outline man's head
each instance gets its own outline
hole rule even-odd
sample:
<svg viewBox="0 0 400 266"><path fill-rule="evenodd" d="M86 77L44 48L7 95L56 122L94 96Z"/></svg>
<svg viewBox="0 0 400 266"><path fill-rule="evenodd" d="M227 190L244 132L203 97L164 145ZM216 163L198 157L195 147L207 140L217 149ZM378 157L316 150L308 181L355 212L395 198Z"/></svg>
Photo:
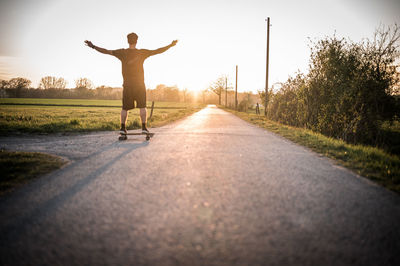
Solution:
<svg viewBox="0 0 400 266"><path fill-rule="evenodd" d="M131 33L127 35L127 39L129 44L136 44L138 39L138 38L137 34L133 33Z"/></svg>

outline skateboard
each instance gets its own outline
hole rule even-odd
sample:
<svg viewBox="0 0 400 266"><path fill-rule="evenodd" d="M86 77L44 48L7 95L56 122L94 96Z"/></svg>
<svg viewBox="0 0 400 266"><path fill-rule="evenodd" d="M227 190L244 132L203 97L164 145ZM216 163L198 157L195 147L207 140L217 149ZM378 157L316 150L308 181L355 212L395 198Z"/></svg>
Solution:
<svg viewBox="0 0 400 266"><path fill-rule="evenodd" d="M155 133L150 133L134 132L130 132L126 133L118 133L120 134L119 139L120 141L125 140L127 140L127 136L130 135L146 135L146 139L147 141L154 136Z"/></svg>

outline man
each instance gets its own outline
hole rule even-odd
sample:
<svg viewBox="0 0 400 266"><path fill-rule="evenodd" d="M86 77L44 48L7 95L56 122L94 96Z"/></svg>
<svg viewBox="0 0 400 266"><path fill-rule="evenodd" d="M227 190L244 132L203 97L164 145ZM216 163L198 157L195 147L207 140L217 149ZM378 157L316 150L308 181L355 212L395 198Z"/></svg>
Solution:
<svg viewBox="0 0 400 266"><path fill-rule="evenodd" d="M138 37L134 32L127 35L129 47L128 49L109 50L93 45L91 41L86 40L85 42L87 46L94 49L100 53L112 55L118 58L122 64L123 86L123 92L121 116L120 121L121 124L120 133L127 133L126 124L128 115L128 111L135 108L134 102L136 101L136 107L140 109L140 116L142 124L142 132L145 133L150 133L149 132L146 126L147 119L146 100L146 89L144 81L144 71L143 66L144 60L153 55L162 53L166 51L177 44L177 40L172 41L170 45L154 50L140 49L136 49Z"/></svg>

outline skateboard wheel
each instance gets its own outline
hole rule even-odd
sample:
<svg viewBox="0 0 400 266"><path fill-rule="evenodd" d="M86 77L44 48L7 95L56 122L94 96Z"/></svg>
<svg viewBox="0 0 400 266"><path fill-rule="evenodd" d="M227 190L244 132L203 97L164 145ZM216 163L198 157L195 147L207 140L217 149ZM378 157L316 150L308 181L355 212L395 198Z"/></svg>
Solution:
<svg viewBox="0 0 400 266"><path fill-rule="evenodd" d="M128 138L125 136L120 136L119 139L120 141L125 140Z"/></svg>
<svg viewBox="0 0 400 266"><path fill-rule="evenodd" d="M147 141L150 140L150 136L146 136L146 139Z"/></svg>

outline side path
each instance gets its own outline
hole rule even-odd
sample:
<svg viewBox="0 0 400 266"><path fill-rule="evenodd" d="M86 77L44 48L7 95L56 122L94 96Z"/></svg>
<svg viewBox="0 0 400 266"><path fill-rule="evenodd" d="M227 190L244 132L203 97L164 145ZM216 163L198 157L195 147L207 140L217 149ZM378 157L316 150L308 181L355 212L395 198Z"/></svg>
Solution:
<svg viewBox="0 0 400 266"><path fill-rule="evenodd" d="M71 137L54 137L36 141L36 148L49 149L72 160L70 165L25 187L0 200L0 264L13 264L52 265L56 264L147 265L394 265L400 264L400 229L397 225L400 217L400 200L398 196L338 166L331 161L289 141L249 124L218 108L209 107L181 121L158 129L152 141L146 143L143 136L118 143L115 133L100 133ZM21 138L19 143L26 143L26 147L35 142ZM6 145L8 139L0 138L0 145ZM54 145L66 142L70 148Z"/></svg>

